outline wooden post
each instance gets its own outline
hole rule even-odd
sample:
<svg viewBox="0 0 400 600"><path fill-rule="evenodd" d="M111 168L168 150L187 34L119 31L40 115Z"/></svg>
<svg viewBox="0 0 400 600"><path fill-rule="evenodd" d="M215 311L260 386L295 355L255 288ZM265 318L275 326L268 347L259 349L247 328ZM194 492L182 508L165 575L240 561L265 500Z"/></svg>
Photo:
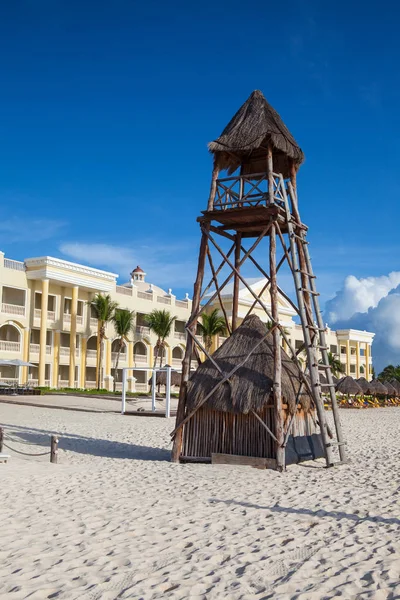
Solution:
<svg viewBox="0 0 400 600"><path fill-rule="evenodd" d="M197 321L197 315L199 310L202 284L204 276L204 272L208 246L208 236L210 223L204 223L199 253L197 276L194 286L194 290L192 304L192 311L190 319L190 326L195 335ZM181 424L185 416L187 388L190 372L190 366L193 348L193 337L188 334L187 339L185 355L182 364L182 377L179 395L176 420L176 428ZM175 433L171 457L171 462L179 462L181 451L183 435L183 429L182 426L177 429Z"/></svg>
<svg viewBox="0 0 400 600"><path fill-rule="evenodd" d="M51 445L50 462L53 463L57 463L58 461L58 440L57 436L52 435L54 436L51 436Z"/></svg>
<svg viewBox="0 0 400 600"><path fill-rule="evenodd" d="M3 451L4 437L4 431L3 427L0 427L0 453L4 452Z"/></svg>
<svg viewBox="0 0 400 600"><path fill-rule="evenodd" d="M269 204L272 205L274 204L274 191L273 168L273 157L272 146L270 143L268 146L267 160L268 172L268 184L269 200Z"/></svg>
<svg viewBox="0 0 400 600"><path fill-rule="evenodd" d="M281 382L281 350L279 329L275 328L273 332L274 370L274 385L273 389L274 401L275 434L276 438L276 451L277 471L283 471L285 467L284 430L282 407ZM269 254L270 270L270 282L271 314L274 320L274 324L279 322L278 293L276 275L276 227L273 223L270 233L270 250Z"/></svg>
<svg viewBox="0 0 400 600"><path fill-rule="evenodd" d="M219 168L216 163L216 161L214 158L214 165L213 169L210 189L210 193L208 201L207 211L212 211L213 209L214 201L216 193L217 185L217 181L219 174Z"/></svg>
<svg viewBox="0 0 400 600"><path fill-rule="evenodd" d="M232 310L232 332L236 329L238 325L238 309L239 293L240 281L237 272L235 272L234 279L233 301ZM240 263L241 243L242 237L241 233L237 232L235 238L235 267L238 272L240 268Z"/></svg>

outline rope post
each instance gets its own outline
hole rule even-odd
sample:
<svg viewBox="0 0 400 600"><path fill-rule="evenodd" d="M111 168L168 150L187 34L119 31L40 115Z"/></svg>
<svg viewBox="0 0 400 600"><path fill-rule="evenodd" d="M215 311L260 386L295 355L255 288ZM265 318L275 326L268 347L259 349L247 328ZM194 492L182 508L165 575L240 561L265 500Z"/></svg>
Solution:
<svg viewBox="0 0 400 600"><path fill-rule="evenodd" d="M52 437L51 435L51 443L50 462L53 463L57 463L58 461L58 437L53 435Z"/></svg>
<svg viewBox="0 0 400 600"><path fill-rule="evenodd" d="M3 451L4 434L4 430L3 427L0 427L0 453L4 452Z"/></svg>

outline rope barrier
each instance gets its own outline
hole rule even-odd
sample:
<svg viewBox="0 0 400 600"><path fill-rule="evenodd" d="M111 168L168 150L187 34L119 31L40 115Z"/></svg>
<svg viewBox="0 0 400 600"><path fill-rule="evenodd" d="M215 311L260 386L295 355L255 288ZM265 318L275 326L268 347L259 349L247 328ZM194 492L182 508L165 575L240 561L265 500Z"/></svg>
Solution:
<svg viewBox="0 0 400 600"><path fill-rule="evenodd" d="M3 442L3 446L19 454L26 456L33 456L35 457L48 455L52 452L50 451L49 451L42 453L34 453L36 454L27 453L17 450L16 449L11 447Z"/></svg>
<svg viewBox="0 0 400 600"><path fill-rule="evenodd" d="M6 444L4 440L6 439L19 444L31 446L42 446L39 444L25 440L19 440L8 435L4 433L3 427L0 427L0 453L2 452L3 446L11 451L24 456L35 457L45 456L50 455L50 462L57 463L58 453L58 437L53 435L52 434L51 439L50 450L45 452L37 453L32 453L24 452Z"/></svg>

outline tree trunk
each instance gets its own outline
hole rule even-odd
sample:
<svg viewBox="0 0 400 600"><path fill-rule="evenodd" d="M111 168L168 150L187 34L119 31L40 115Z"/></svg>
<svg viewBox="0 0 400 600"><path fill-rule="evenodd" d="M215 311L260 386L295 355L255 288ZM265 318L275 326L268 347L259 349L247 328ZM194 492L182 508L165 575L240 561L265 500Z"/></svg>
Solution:
<svg viewBox="0 0 400 600"><path fill-rule="evenodd" d="M161 344L160 362L160 368L162 368L162 364L164 352L164 341L162 341ZM162 384L158 383L158 393L160 396L161 392L161 385Z"/></svg>
<svg viewBox="0 0 400 600"><path fill-rule="evenodd" d="M100 333L99 348L99 358L98 375L97 388L99 391L101 387L102 377L102 368L103 348L103 338L101 334Z"/></svg>
<svg viewBox="0 0 400 600"><path fill-rule="evenodd" d="M123 343L122 339L121 337L119 344L116 360L114 368L114 376L113 389L114 393L116 392L116 388L118 369L119 361Z"/></svg>

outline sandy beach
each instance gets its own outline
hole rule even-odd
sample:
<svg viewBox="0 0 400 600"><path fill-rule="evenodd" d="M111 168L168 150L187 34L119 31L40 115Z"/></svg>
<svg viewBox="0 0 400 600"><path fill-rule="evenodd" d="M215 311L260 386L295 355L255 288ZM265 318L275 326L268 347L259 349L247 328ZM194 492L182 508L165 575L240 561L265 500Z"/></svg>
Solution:
<svg viewBox="0 0 400 600"><path fill-rule="evenodd" d="M319 462L290 467L285 475L246 467L170 464L169 459L169 432L173 429L174 419L122 416L111 413L88 413L1 404L1 422L13 439L35 442L39 447L10 442L17 448L34 452L47 449L51 433L60 434L59 465L50 465L48 457L27 458L13 454L8 464L1 464L1 497L0 598L77 600L183 598L211 599L284 598L302 599L355 598L387 599L400 598L400 567L399 444L400 410L395 408L371 410L348 410L341 412L353 464L326 471Z"/></svg>

